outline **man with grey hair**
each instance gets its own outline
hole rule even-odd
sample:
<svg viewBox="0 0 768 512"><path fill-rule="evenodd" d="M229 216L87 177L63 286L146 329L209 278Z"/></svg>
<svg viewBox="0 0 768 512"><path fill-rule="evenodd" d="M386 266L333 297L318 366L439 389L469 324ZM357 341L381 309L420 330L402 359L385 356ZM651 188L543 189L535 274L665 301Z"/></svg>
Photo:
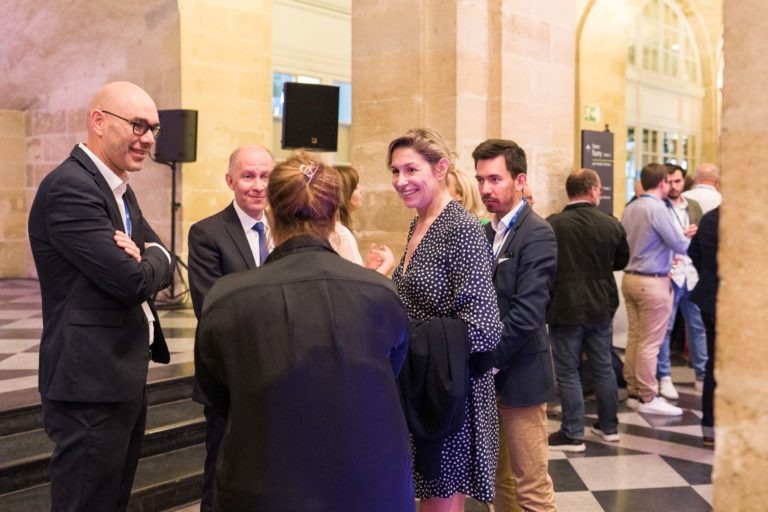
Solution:
<svg viewBox="0 0 768 512"><path fill-rule="evenodd" d="M683 192L683 196L687 199L691 199L699 203L703 213L707 213L721 204L722 200L722 196L718 189L719 187L719 170L714 164L703 162L697 167L695 179L695 184L693 189Z"/></svg>
<svg viewBox="0 0 768 512"><path fill-rule="evenodd" d="M215 282L224 275L254 268L263 264L272 245L265 210L267 203L267 185L269 176L275 164L272 154L264 147L257 145L249 145L237 149L230 155L228 171L225 175L227 185L234 193L234 200L223 210L192 225L189 232L189 283L195 316L200 317L205 297ZM207 452L204 470L204 483L201 504L201 511L213 510L213 480L218 452L226 424L226 418L217 413L196 385L193 394L194 399L203 404L207 425L206 444Z"/></svg>
<svg viewBox="0 0 768 512"><path fill-rule="evenodd" d="M629 260L629 250L625 230L617 219L599 210L601 187L599 175L592 169L581 169L571 173L566 179L566 190L569 200L563 211L547 218L554 231L557 242L557 269L552 296L547 312L547 319L562 407L561 429L549 436L549 449L570 452L585 451L584 434L584 401L580 371L582 350L587 354L597 402L598 421L590 431L604 441L615 442L619 440L617 409L617 384L612 362L612 320L619 303L618 293L613 272L624 268Z"/></svg>

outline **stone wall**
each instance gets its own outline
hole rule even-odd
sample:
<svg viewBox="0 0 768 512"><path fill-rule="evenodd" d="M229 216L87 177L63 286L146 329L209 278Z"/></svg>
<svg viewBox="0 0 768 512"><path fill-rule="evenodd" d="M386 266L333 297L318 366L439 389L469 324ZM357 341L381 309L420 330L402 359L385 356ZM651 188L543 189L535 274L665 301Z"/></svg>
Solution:
<svg viewBox="0 0 768 512"><path fill-rule="evenodd" d="M197 162L182 165L183 205L179 213L181 241L177 243L177 251L186 254L186 234L191 224L224 208L232 199L232 193L226 185L225 177L230 153L239 146L256 143L269 146L272 139L270 46L271 42L271 1L232 0L227 2L212 0L179 1L181 27L180 31L181 49L181 107L198 110Z"/></svg>
<svg viewBox="0 0 768 512"><path fill-rule="evenodd" d="M768 77L768 4L761 0L726 0L724 4L724 45L726 56L723 91L722 133L720 150L722 191L724 200L721 210L720 239L718 259L721 282L717 305L716 404L716 442L714 480L714 509L720 511L756 511L765 509L768 498L765 476L768 472L768 410L764 406L768 400L768 347L764 335L768 330L768 319L763 311L768 299L768 268L764 262L768 243L766 216L768 212L768 174L763 172L768 141Z"/></svg>
<svg viewBox="0 0 768 512"><path fill-rule="evenodd" d="M26 277L29 254L27 238L26 220L29 201L27 194L25 141L25 115L19 111L0 110L0 175L2 179L0 183L0 277Z"/></svg>
<svg viewBox="0 0 768 512"><path fill-rule="evenodd" d="M408 222L415 212L404 209L392 189L385 165L386 147L393 138L414 127L428 126L439 130L457 153L456 166L472 172L471 150L484 139L501 137L516 140L528 153L530 182L536 190L537 210L544 215L560 208L563 199L556 194L573 164L573 117L575 10L572 0L528 1L491 0L479 1L434 0L383 2L363 0L355 1L352 20L352 73L354 85L352 134L353 144L352 163L358 168L367 191L365 210L356 215L364 246L372 239L392 244L397 257L402 254Z"/></svg>

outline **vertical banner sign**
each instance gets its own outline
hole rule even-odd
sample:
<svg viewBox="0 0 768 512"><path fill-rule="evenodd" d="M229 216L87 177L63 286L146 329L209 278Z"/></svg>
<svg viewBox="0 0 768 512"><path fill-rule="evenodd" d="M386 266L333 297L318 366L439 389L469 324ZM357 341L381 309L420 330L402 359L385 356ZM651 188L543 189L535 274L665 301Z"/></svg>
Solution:
<svg viewBox="0 0 768 512"><path fill-rule="evenodd" d="M613 216L614 180L613 174L614 154L614 148L613 133L606 131L581 130L581 168L588 168L597 172L601 181L601 197L599 209Z"/></svg>

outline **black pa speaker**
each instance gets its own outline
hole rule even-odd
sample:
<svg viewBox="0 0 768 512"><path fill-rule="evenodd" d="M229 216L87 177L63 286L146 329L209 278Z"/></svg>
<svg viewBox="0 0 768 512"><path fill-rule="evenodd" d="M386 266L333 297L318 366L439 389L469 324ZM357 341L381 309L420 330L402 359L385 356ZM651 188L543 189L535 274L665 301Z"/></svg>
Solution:
<svg viewBox="0 0 768 512"><path fill-rule="evenodd" d="M155 145L155 160L162 162L194 162L196 158L197 128L198 110L162 110L158 111L161 130Z"/></svg>
<svg viewBox="0 0 768 512"><path fill-rule="evenodd" d="M299 148L333 152L337 151L338 131L339 87L334 86L286 82L283 89L284 97L284 102L281 149L295 149Z"/></svg>

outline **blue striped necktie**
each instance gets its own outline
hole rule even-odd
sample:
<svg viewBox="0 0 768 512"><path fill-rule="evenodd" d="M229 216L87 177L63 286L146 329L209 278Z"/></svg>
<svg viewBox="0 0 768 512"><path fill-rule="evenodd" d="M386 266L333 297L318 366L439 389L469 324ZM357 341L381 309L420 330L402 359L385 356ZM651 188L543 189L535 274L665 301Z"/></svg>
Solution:
<svg viewBox="0 0 768 512"><path fill-rule="evenodd" d="M125 216L125 225L127 234L131 239L132 235L132 227L128 204L124 193L122 199L124 204Z"/></svg>
<svg viewBox="0 0 768 512"><path fill-rule="evenodd" d="M265 226L263 222L259 221L252 228L258 233L259 241L259 261L257 262L258 266L263 265L269 253L267 242L267 239L265 231Z"/></svg>

